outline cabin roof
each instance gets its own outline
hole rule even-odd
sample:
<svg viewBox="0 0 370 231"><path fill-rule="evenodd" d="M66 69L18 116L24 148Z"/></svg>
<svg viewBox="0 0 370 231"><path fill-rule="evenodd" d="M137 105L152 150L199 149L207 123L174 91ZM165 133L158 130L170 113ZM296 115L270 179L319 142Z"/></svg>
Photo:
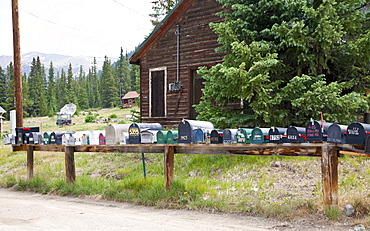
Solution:
<svg viewBox="0 0 370 231"><path fill-rule="evenodd" d="M140 93L139 95L136 91L129 91L129 92L125 94L126 95L122 97L123 101L125 99L133 99L138 98L140 97Z"/></svg>
<svg viewBox="0 0 370 231"><path fill-rule="evenodd" d="M174 7L167 15L154 29L151 33L139 46L135 51L134 53L130 58L130 63L133 64L139 64L140 62L140 58L161 35L175 22L179 15L181 15L190 5L194 0L180 0Z"/></svg>

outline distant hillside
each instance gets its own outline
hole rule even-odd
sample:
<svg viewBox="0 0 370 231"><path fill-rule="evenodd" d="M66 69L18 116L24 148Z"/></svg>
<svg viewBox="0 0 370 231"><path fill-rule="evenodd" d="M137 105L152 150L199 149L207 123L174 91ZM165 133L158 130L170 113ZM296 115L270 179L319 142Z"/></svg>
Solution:
<svg viewBox="0 0 370 231"><path fill-rule="evenodd" d="M69 64L71 63L74 74L77 74L82 64L84 70L86 74L91 66L95 57L79 56L70 56L55 54L48 54L36 52L30 52L23 55L21 59L22 61L22 73L26 73L28 75L31 69L31 64L33 58L39 57L45 68L46 74L51 62L53 62L54 70L55 68L55 73L60 72L63 68L67 72ZM4 69L6 69L6 66L13 60L12 56L0 56L0 66ZM104 57L96 57L98 70L101 70L104 61ZM112 64L119 58L115 58L109 57Z"/></svg>

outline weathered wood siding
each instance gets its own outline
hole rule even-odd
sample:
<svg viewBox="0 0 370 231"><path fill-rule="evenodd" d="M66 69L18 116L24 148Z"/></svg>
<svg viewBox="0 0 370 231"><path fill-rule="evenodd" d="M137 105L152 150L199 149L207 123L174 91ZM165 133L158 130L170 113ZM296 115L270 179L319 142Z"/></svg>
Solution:
<svg viewBox="0 0 370 231"><path fill-rule="evenodd" d="M142 122L158 122L164 125L177 125L181 119L191 117L192 72L200 66L212 66L222 61L223 55L215 52L215 48L220 46L217 42L217 36L209 27L209 22L220 22L222 19L214 14L223 10L220 4L213 0L194 0L183 13L179 14L176 19L165 23L171 23L160 37L156 38L155 42L151 46L140 58L141 74L141 110ZM160 68L166 66L167 76L167 92L166 96L167 104L167 116L160 118L151 118L149 106L150 105L149 84L150 69ZM168 91L168 84L176 82L177 52L177 36L175 33L178 24L180 31L180 70L179 79L183 88L179 91Z"/></svg>

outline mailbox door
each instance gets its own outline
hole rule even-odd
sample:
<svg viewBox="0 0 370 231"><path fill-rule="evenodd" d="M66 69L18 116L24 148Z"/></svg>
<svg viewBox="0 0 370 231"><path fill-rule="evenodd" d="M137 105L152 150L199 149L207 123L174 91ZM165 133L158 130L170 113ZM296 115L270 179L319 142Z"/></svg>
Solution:
<svg viewBox="0 0 370 231"><path fill-rule="evenodd" d="M210 143L213 144L218 144L223 143L223 130L212 130L210 134Z"/></svg>
<svg viewBox="0 0 370 231"><path fill-rule="evenodd" d="M232 143L236 143L236 135L237 129L225 129L223 133L223 143L228 144Z"/></svg>
<svg viewBox="0 0 370 231"><path fill-rule="evenodd" d="M99 135L99 145L105 145L106 144L105 137L101 132Z"/></svg>
<svg viewBox="0 0 370 231"><path fill-rule="evenodd" d="M311 121L306 124L306 133L307 141L323 141L323 137L322 128L321 124L317 121Z"/></svg>
<svg viewBox="0 0 370 231"><path fill-rule="evenodd" d="M43 144L45 145L50 144L50 134L46 132L44 132L43 135Z"/></svg>
<svg viewBox="0 0 370 231"><path fill-rule="evenodd" d="M286 134L287 137L286 142L289 143L301 143L305 142L305 128L299 127L291 126L287 129Z"/></svg>
<svg viewBox="0 0 370 231"><path fill-rule="evenodd" d="M178 130L179 140L178 138L179 143L192 143L192 129L188 121L183 121L179 123Z"/></svg>
<svg viewBox="0 0 370 231"><path fill-rule="evenodd" d="M31 132L28 137L28 144L35 144L35 135L37 138L37 134L34 134L34 132Z"/></svg>
<svg viewBox="0 0 370 231"><path fill-rule="evenodd" d="M54 132L52 132L49 137L49 144L56 144L56 133Z"/></svg>
<svg viewBox="0 0 370 231"><path fill-rule="evenodd" d="M141 139L141 143L146 143L150 144L151 143L155 143L157 142L156 137L156 133L159 131L144 131L140 133Z"/></svg>
<svg viewBox="0 0 370 231"><path fill-rule="evenodd" d="M346 142L346 140L347 126L337 124L333 123L333 124L329 126L327 133L327 142L336 143L340 143L345 144Z"/></svg>
<svg viewBox="0 0 370 231"><path fill-rule="evenodd" d="M140 130L139 126L135 123L132 123L130 126L128 131L129 135L129 144L140 144L141 142Z"/></svg>
<svg viewBox="0 0 370 231"><path fill-rule="evenodd" d="M157 143L159 144L163 144L167 143L167 136L168 132L166 131L158 131L157 134Z"/></svg>
<svg viewBox="0 0 370 231"><path fill-rule="evenodd" d="M347 142L348 144L352 144L365 145L366 138L367 136L367 132L365 129L364 124L356 122L354 122L349 125L347 129Z"/></svg>
<svg viewBox="0 0 370 231"><path fill-rule="evenodd" d="M267 139L266 141L265 136L267 136L270 129L266 128L259 128L257 127L253 129L251 133L251 143L261 144L267 142Z"/></svg>
<svg viewBox="0 0 370 231"><path fill-rule="evenodd" d="M269 130L269 142L272 143L283 143L285 138L285 135L284 135L287 129L285 128L271 127Z"/></svg>

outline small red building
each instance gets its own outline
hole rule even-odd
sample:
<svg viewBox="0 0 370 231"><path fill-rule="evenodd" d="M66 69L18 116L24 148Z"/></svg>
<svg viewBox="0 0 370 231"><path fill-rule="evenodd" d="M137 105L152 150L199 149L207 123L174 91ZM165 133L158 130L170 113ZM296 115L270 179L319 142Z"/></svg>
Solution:
<svg viewBox="0 0 370 231"><path fill-rule="evenodd" d="M136 101L135 103L135 99L136 99L140 98L140 94L139 94L135 91L129 91L129 92L125 94L122 98L122 107L125 108L129 108L137 106Z"/></svg>
<svg viewBox="0 0 370 231"><path fill-rule="evenodd" d="M165 126L178 125L181 119L195 119L196 115L193 105L198 104L202 95L203 79L195 71L201 66L206 66L210 67L221 62L224 54L215 52L215 48L221 45L217 41L218 36L209 28L209 23L223 21L216 13L223 11L222 7L216 0L181 0L174 8L157 26L147 39L142 43L131 57L129 62L132 64L140 65L140 110L142 122L158 122Z"/></svg>

